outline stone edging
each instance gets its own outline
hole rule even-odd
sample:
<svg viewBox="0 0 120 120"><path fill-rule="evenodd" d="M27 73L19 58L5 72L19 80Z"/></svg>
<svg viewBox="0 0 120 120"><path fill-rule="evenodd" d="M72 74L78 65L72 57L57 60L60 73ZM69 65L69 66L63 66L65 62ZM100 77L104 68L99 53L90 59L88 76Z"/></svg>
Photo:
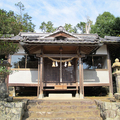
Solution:
<svg viewBox="0 0 120 120"><path fill-rule="evenodd" d="M24 100L20 102L10 102L0 101L0 119L3 120L22 120L22 116L23 117L25 112L27 108L27 104L28 100Z"/></svg>
<svg viewBox="0 0 120 120"><path fill-rule="evenodd" d="M100 115L103 119L104 120L120 120L120 103L118 102L105 102L97 100L95 100L96 105L97 105L100 110Z"/></svg>

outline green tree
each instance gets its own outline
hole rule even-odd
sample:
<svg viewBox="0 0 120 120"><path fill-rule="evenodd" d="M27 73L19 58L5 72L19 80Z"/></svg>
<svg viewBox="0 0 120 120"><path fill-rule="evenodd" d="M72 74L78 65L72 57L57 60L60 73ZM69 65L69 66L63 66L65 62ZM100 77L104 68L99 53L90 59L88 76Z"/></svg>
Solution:
<svg viewBox="0 0 120 120"><path fill-rule="evenodd" d="M65 23L65 27L64 25L65 30L71 33L73 33L77 32L77 29L74 27L73 29L72 26L73 25Z"/></svg>
<svg viewBox="0 0 120 120"><path fill-rule="evenodd" d="M81 22L77 24L76 27L83 33L85 33L85 24L87 23L83 22Z"/></svg>
<svg viewBox="0 0 120 120"><path fill-rule="evenodd" d="M104 37L106 35L110 36L114 35L113 25L114 23L115 18L113 14L112 16L112 14L108 12L104 12L103 14L98 16L94 25L91 26L91 33L97 33L100 37Z"/></svg>
<svg viewBox="0 0 120 120"><path fill-rule="evenodd" d="M120 17L116 17L118 18L115 18L113 25L113 30L114 36L120 36Z"/></svg>
<svg viewBox="0 0 120 120"><path fill-rule="evenodd" d="M8 11L2 10L0 8L0 32L1 36L3 34L13 34L17 35L19 32L19 26L17 22L13 11L6 12Z"/></svg>
<svg viewBox="0 0 120 120"><path fill-rule="evenodd" d="M50 21L48 21L46 25L46 32L51 33L49 32L54 32L55 30L54 26L53 28L53 23Z"/></svg>
<svg viewBox="0 0 120 120"><path fill-rule="evenodd" d="M19 2L16 4L14 5L18 7L20 12L19 17L20 22L22 23L23 19L22 21L23 16L23 12L25 9L24 5L20 2Z"/></svg>
<svg viewBox="0 0 120 120"><path fill-rule="evenodd" d="M23 17L23 24L22 22L23 26L23 31L26 32L30 32L28 31L34 32L35 25L31 22L32 17L30 16L26 13L25 13Z"/></svg>
<svg viewBox="0 0 120 120"><path fill-rule="evenodd" d="M40 29L44 32L49 32L47 33L53 32L57 29L53 27L53 23L50 21L46 22L48 23L42 22L40 27L38 28Z"/></svg>
<svg viewBox="0 0 120 120"><path fill-rule="evenodd" d="M4 55L8 56L10 53L11 55L18 51L18 45L11 42L3 41L0 40L0 55Z"/></svg>
<svg viewBox="0 0 120 120"><path fill-rule="evenodd" d="M21 2L18 2L17 4L15 4L16 7L18 7L19 10L20 12L19 14L16 14L16 19L20 28L20 31L23 31L23 32L34 32L34 29L35 29L35 25L33 24L31 19L32 19L32 17L28 15L28 13L24 13L25 7ZM24 14L23 13L24 13Z"/></svg>
<svg viewBox="0 0 120 120"><path fill-rule="evenodd" d="M91 28L92 22L88 16L87 18L87 22L81 22L76 25L76 26L81 32L82 33L89 33Z"/></svg>
<svg viewBox="0 0 120 120"><path fill-rule="evenodd" d="M77 27L75 25L73 29L74 31L74 33L78 33Z"/></svg>
<svg viewBox="0 0 120 120"><path fill-rule="evenodd" d="M46 32L46 23L44 22L42 22L40 27L39 28L44 32Z"/></svg>

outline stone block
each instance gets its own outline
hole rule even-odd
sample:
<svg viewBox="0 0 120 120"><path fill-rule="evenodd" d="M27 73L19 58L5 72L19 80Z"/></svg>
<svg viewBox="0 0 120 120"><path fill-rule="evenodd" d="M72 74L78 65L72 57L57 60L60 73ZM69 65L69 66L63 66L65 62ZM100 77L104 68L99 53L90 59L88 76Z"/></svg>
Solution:
<svg viewBox="0 0 120 120"><path fill-rule="evenodd" d="M10 103L9 102L5 102L4 105L6 107L10 108L14 107L14 102Z"/></svg>
<svg viewBox="0 0 120 120"><path fill-rule="evenodd" d="M115 120L112 118L106 118L108 119L104 119L107 120Z"/></svg>
<svg viewBox="0 0 120 120"><path fill-rule="evenodd" d="M117 115L116 111L111 110L107 110L103 112L103 117L102 115L103 119L111 118L115 118Z"/></svg>
<svg viewBox="0 0 120 120"><path fill-rule="evenodd" d="M55 99L59 98L63 98L61 99L66 98L72 98L72 94L49 94L49 98L57 98Z"/></svg>
<svg viewBox="0 0 120 120"><path fill-rule="evenodd" d="M8 97L7 100L7 102L13 102L13 97Z"/></svg>
<svg viewBox="0 0 120 120"><path fill-rule="evenodd" d="M104 119L107 120L115 120L112 118L106 118L108 119Z"/></svg>
<svg viewBox="0 0 120 120"><path fill-rule="evenodd" d="M112 109L111 108L111 103L109 102L105 102L102 107L102 109L103 111L108 110Z"/></svg>
<svg viewBox="0 0 120 120"><path fill-rule="evenodd" d="M21 112L21 108L12 108L11 111L11 113L16 114L22 113Z"/></svg>
<svg viewBox="0 0 120 120"><path fill-rule="evenodd" d="M117 104L115 103L111 103L111 109L113 110L117 110L118 108Z"/></svg>
<svg viewBox="0 0 120 120"><path fill-rule="evenodd" d="M21 116L17 114L18 115L14 115L11 119L12 120L22 120L22 117Z"/></svg>
<svg viewBox="0 0 120 120"><path fill-rule="evenodd" d="M117 116L113 119L116 120L120 120L120 116Z"/></svg>
<svg viewBox="0 0 120 120"><path fill-rule="evenodd" d="M23 108L25 104L26 103L21 102L17 102L16 104L15 102L15 107L18 108Z"/></svg>
<svg viewBox="0 0 120 120"><path fill-rule="evenodd" d="M116 100L120 100L120 93L115 93L114 96Z"/></svg>
<svg viewBox="0 0 120 120"><path fill-rule="evenodd" d="M117 111L117 115L120 116L120 107Z"/></svg>

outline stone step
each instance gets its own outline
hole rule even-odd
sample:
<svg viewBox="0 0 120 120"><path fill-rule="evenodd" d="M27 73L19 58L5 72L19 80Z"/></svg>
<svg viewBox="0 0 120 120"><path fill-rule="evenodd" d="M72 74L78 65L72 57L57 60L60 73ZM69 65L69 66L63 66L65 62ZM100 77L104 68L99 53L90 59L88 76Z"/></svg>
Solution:
<svg viewBox="0 0 120 120"><path fill-rule="evenodd" d="M78 105L68 105L70 106L58 105L49 106L47 105L48 106L44 105L46 106L36 105L28 105L27 107L28 111L49 111L47 110L52 111L68 111L66 110L70 111L68 110L73 111L83 111L87 109L89 110L90 109L94 109L92 110L97 109L97 106L95 105L89 105L87 106L83 105L85 106L81 105L76 106Z"/></svg>
<svg viewBox="0 0 120 120"><path fill-rule="evenodd" d="M30 100L28 103L27 110L26 112L23 120L102 120L100 116L100 111L98 110L96 105L94 101L90 100L85 100L86 99L82 100Z"/></svg>
<svg viewBox="0 0 120 120"><path fill-rule="evenodd" d="M27 103L30 105L42 105L40 106L49 105L49 106L56 105L69 105L67 106L72 105L86 105L84 106L89 105L95 105L95 102L90 100L73 100L75 101L69 100L70 101L66 100L60 100L62 101L58 100L60 101L54 100L49 100L51 101L45 100L47 101L41 100L31 100Z"/></svg>
<svg viewBox="0 0 120 120"><path fill-rule="evenodd" d="M34 111L30 111L26 112L26 115L25 113L26 119L28 117L33 118L37 117L38 118L44 118L44 117L48 118L61 117L61 116L66 118L79 117L87 117L85 118L90 117L100 117L100 115L99 110L93 110L79 111L63 111L57 112L51 111L47 110L49 111L45 111L39 112L41 111L36 112Z"/></svg>
<svg viewBox="0 0 120 120"><path fill-rule="evenodd" d="M72 94L71 93L63 94L57 94L53 93L55 94L50 93L49 96L49 98L56 99L61 99L59 98L66 99L72 98Z"/></svg>
<svg viewBox="0 0 120 120"><path fill-rule="evenodd" d="M56 117L58 118L23 118L23 120L102 120L102 118L98 117L86 117L88 118L84 117L79 117L73 118L75 117L70 118L66 118L60 117L61 118Z"/></svg>

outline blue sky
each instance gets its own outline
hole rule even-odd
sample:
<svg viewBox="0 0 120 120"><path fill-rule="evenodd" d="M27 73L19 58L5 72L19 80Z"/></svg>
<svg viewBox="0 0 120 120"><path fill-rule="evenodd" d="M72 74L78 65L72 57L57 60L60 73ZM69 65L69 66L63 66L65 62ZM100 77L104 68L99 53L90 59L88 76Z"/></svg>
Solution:
<svg viewBox="0 0 120 120"><path fill-rule="evenodd" d="M26 8L24 12L29 14L32 18L32 22L36 25L35 30L37 32L41 32L41 29L40 31L39 27L44 20L46 22L51 20L54 25L54 27L63 26L66 24L64 23L69 23L73 25L74 26L78 23L82 21L86 22L88 17L95 23L97 16L105 11L107 11L114 15L116 17L120 17L120 0L22 0L20 1L24 4L25 8ZM0 0L0 9L4 9L8 11L12 9L15 13L19 13L18 9L15 5L16 2L17 4L20 0Z"/></svg>

